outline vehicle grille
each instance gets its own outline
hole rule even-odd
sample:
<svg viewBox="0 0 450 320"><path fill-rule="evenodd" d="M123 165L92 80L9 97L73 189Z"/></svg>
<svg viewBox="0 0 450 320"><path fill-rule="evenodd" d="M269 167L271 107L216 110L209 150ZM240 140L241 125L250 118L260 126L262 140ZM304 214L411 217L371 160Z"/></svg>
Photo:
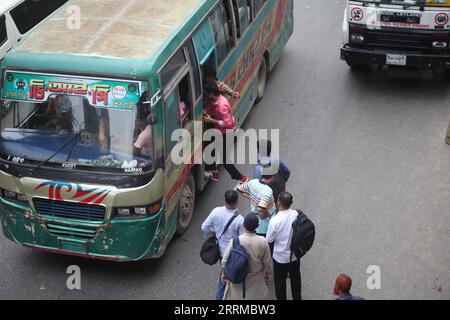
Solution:
<svg viewBox="0 0 450 320"><path fill-rule="evenodd" d="M47 228L49 232L56 236L61 236L75 238L83 240L88 240L92 239L96 236L97 230L96 228L87 227L81 226L77 226L75 227L57 224L52 224L48 223Z"/></svg>
<svg viewBox="0 0 450 320"><path fill-rule="evenodd" d="M105 207L96 205L74 203L62 201L58 201L46 199L36 198L33 200L36 210L39 215L48 216L71 219L79 220L96 222L100 222L104 220L106 211Z"/></svg>
<svg viewBox="0 0 450 320"><path fill-rule="evenodd" d="M428 33L420 33L404 32L381 30L371 30L367 29L366 36L366 41L367 45L371 46L391 48L407 49L424 50L431 50L433 38L432 34Z"/></svg>

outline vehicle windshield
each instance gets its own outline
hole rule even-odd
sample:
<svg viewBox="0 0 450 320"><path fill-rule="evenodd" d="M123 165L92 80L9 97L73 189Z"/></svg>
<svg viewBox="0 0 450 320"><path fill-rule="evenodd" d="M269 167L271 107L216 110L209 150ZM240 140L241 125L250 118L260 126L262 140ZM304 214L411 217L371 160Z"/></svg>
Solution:
<svg viewBox="0 0 450 320"><path fill-rule="evenodd" d="M406 6L423 5L427 6L428 5L438 5L442 4L446 5L448 4L448 0L361 0L361 2L373 3L384 4L399 5Z"/></svg>
<svg viewBox="0 0 450 320"><path fill-rule="evenodd" d="M152 167L153 149L153 127L146 122L147 117L140 103L135 110L121 110L109 108L96 108L90 105L84 97L60 95L49 96L48 102L42 103L20 102L4 102L3 107L5 116L1 119L0 157L5 160L17 163L39 165L62 165L66 168L71 168L85 166L107 168L114 168L135 173Z"/></svg>

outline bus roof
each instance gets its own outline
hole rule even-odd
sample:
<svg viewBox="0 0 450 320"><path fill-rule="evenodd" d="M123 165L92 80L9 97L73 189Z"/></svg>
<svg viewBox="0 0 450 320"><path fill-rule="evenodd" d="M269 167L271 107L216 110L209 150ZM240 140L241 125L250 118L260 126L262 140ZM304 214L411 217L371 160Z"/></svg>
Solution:
<svg viewBox="0 0 450 320"><path fill-rule="evenodd" d="M14 7L18 4L24 1L22 0L3 0L1 1L0 2L0 14L2 14L9 10L10 9Z"/></svg>
<svg viewBox="0 0 450 320"><path fill-rule="evenodd" d="M4 67L62 72L70 72L140 77L151 70L150 64L157 52L184 39L195 25L183 28L195 14L194 20L198 23L200 18L204 16L206 11L199 12L202 2L206 10L217 1L203 0L99 0L94 2L87 0L71 0L65 7L49 17L43 24L5 57ZM74 12L67 10L68 6L79 6L81 15L81 29L68 28L68 24Z"/></svg>

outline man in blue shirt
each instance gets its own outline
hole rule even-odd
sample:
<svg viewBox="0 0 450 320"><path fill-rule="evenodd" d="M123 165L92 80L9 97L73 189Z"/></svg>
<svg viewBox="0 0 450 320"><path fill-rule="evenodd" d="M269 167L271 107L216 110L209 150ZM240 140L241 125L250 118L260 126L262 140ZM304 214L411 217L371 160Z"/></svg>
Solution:
<svg viewBox="0 0 450 320"><path fill-rule="evenodd" d="M244 218L238 214L238 201L239 195L237 191L230 190L225 193L225 206L215 208L203 223L201 229L206 239L214 235L216 236L218 240L221 258L223 256L230 242L234 236L238 236L243 234L244 230L243 226ZM224 295L225 285L222 281L221 274L219 275L218 288L216 298L218 300L222 300ZM226 225L233 219L226 232L224 232Z"/></svg>
<svg viewBox="0 0 450 320"><path fill-rule="evenodd" d="M353 296L350 292L352 285L352 279L348 276L344 274L340 274L337 278L335 284L334 291L333 289L333 294L339 297L335 300L364 300L364 299L358 296Z"/></svg>
<svg viewBox="0 0 450 320"><path fill-rule="evenodd" d="M257 164L254 169L254 179L260 180L262 176L263 168L267 168L273 165L279 167L277 175L276 181L270 185L273 190L275 203L277 202L279 194L286 189L286 184L290 177L291 173L290 169L286 165L283 161L272 156L272 144L270 140L259 140L257 146L259 159ZM266 146L266 148L263 147Z"/></svg>

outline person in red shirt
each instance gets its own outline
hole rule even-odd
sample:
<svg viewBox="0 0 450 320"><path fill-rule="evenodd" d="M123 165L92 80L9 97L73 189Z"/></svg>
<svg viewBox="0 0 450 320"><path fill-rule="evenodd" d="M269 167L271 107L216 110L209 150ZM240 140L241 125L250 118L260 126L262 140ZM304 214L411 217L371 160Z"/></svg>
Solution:
<svg viewBox="0 0 450 320"><path fill-rule="evenodd" d="M248 180L248 177L242 175L234 165L231 160L228 159L229 149L233 146L227 146L226 142L227 140L227 134L232 133L237 127L235 119L232 113L232 109L228 99L221 95L219 88L215 85L210 85L206 87L206 95L209 101L211 101L211 105L205 109L205 122L212 125L223 134L223 151L224 167L230 175L232 179L237 180L242 183ZM214 181L218 181L220 178L217 166L216 164L207 167L208 172L206 174Z"/></svg>

